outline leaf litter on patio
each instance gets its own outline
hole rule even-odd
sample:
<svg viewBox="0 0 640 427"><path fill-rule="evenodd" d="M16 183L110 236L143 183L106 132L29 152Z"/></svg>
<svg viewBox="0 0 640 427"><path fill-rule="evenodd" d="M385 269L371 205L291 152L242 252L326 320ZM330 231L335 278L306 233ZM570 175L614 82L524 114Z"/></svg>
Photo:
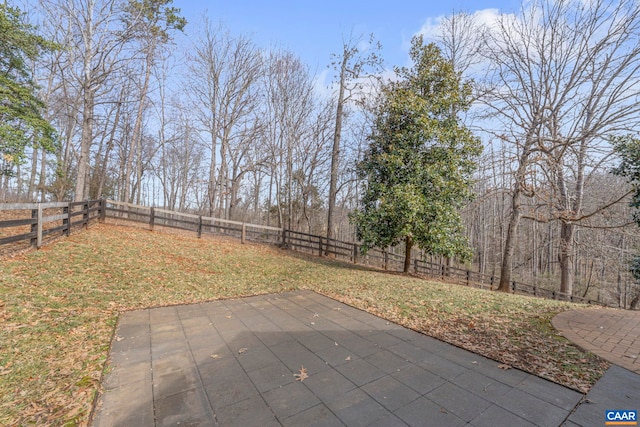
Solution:
<svg viewBox="0 0 640 427"><path fill-rule="evenodd" d="M306 368L305 369L302 365L298 373L294 373L294 378L295 376L296 381L300 381L302 382L306 379L308 378L308 372Z"/></svg>

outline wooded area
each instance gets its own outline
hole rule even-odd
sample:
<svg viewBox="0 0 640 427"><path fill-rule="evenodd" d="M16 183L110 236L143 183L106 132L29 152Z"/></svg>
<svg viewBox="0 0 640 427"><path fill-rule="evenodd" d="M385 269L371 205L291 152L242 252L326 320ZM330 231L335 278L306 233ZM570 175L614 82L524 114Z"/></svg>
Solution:
<svg viewBox="0 0 640 427"><path fill-rule="evenodd" d="M41 115L55 130L55 144L48 144L34 133L24 132L26 144L13 144L9 134L0 134L0 201L22 203L106 198L153 207L157 213L172 211L242 223L252 223L349 242L357 235L348 215L362 207L364 183L355 170L371 142L374 112L383 79L383 52L373 37L349 37L328 62L334 63L333 97L316 90L316 76L294 53L281 49L260 50L248 35L230 33L221 22L185 22L170 0L30 0L22 18L27 30L38 34L46 43L22 58L42 102ZM471 83L470 110L451 112L483 142L484 150L473 176L474 199L459 210L474 258L464 265L426 253L424 258L501 278L504 291L516 280L581 298L616 301L620 306L636 308L640 305L640 288L628 269L640 245L640 234L629 205L632 186L611 171L619 162L610 142L617 137L638 138L640 113L640 6L634 1L536 0L524 3L519 11L487 14L457 13L442 19L432 33L424 35L425 42L433 42L463 80ZM12 72L3 49L0 74ZM24 125L9 121L0 109L3 121L23 130Z"/></svg>

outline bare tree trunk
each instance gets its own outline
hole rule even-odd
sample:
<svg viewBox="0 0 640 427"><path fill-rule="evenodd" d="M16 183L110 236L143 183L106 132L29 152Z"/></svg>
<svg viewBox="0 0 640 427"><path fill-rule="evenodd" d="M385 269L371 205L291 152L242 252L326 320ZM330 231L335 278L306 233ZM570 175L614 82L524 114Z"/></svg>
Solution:
<svg viewBox="0 0 640 427"><path fill-rule="evenodd" d="M29 182L27 191L28 197L30 201L36 200L37 196L35 194L35 189L36 191L35 184L37 172L38 158L39 151L34 146L32 153L31 166Z"/></svg>
<svg viewBox="0 0 640 427"><path fill-rule="evenodd" d="M135 191L138 205L140 203L142 180L142 140L143 136L142 127L142 122L145 109L146 99L148 90L152 67L153 58L152 57L153 53L148 51L146 61L144 82L140 93L139 104L134 127L133 136L135 144L136 160L135 160L136 182L135 180L136 186Z"/></svg>
<svg viewBox="0 0 640 427"><path fill-rule="evenodd" d="M46 174L47 154L45 150L42 150L41 153L40 171L39 178L38 190L40 193L40 197L39 199L42 204L46 201Z"/></svg>
<svg viewBox="0 0 640 427"><path fill-rule="evenodd" d="M330 183L329 194L327 220L327 239L334 239L333 222L333 218L337 194L338 165L339 161L341 133L342 127L343 110L345 99L345 89L346 69L349 56L346 49L344 50L340 70L339 87L339 91L336 109L335 124L331 161ZM325 255L328 255L329 246L327 244Z"/></svg>
<svg viewBox="0 0 640 427"><path fill-rule="evenodd" d="M502 258L500 281L497 290L504 292L509 292L511 280L513 256L515 248L517 232L521 218L520 205L520 195L518 190L512 197L512 213L508 225L504 245L503 260Z"/></svg>
<svg viewBox="0 0 640 427"><path fill-rule="evenodd" d="M74 201L81 201L86 199L88 194L88 189L90 149L93 140L94 100L94 95L92 90L87 87L84 91L82 123L81 149L78 161L78 171L75 192ZM86 65L90 68L90 63Z"/></svg>
<svg viewBox="0 0 640 427"><path fill-rule="evenodd" d="M518 230L522 214L521 209L521 203L522 191L524 184L526 171L530 166L530 159L532 140L531 136L535 131L535 123L528 132L528 135L525 140L525 145L521 148L522 152L518 160L518 168L515 174L514 179L513 192L511 198L511 214L508 225L504 242L500 281L497 290L504 292L509 292L512 273L512 264Z"/></svg>
<svg viewBox="0 0 640 427"><path fill-rule="evenodd" d="M574 224L567 222L561 222L561 238L560 245L559 262L561 273L561 286L560 291L565 298L569 298L573 295L574 269L574 242L575 228Z"/></svg>
<svg viewBox="0 0 640 427"><path fill-rule="evenodd" d="M217 192L216 170L217 142L217 131L215 125L211 131L210 158L209 171L208 190L209 216L214 217L215 215L215 208Z"/></svg>

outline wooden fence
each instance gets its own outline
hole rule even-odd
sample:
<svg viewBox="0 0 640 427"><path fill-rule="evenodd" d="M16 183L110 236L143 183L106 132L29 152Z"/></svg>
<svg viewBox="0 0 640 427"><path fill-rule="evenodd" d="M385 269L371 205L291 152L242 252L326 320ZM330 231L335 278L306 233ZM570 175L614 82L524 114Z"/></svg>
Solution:
<svg viewBox="0 0 640 427"><path fill-rule="evenodd" d="M290 249L317 255L329 255L339 259L392 271L402 271L404 267L404 254L375 248L368 251L366 255L360 254L360 247L357 243L328 239L326 237L288 230L284 230L282 244ZM431 262L415 257L412 260L412 273L433 278L438 278L448 282L490 290L496 289L500 279L491 275L438 263ZM576 296L567 296L555 290L515 281L510 283L511 293L530 295L551 299L560 299L590 304L609 305L604 302Z"/></svg>
<svg viewBox="0 0 640 427"><path fill-rule="evenodd" d="M116 221L123 220L146 224L150 230L163 227L192 231L199 237L204 233L229 236L240 239L243 243L247 240L278 245L296 251L338 259L391 271L402 271L404 264L404 254L375 248L362 255L359 243L342 241L306 233L278 228L166 210L107 200L95 200L83 202L30 204L0 204L0 246L26 241L31 247L40 248L46 236L69 235L73 228L87 227L92 221L109 219ZM500 279L490 275L433 262L414 257L412 261L412 273L463 285L486 289L495 289ZM511 292L553 299L563 299L591 304L619 306L575 296L566 296L555 290L514 281L511 284Z"/></svg>
<svg viewBox="0 0 640 427"><path fill-rule="evenodd" d="M101 199L92 201L49 203L0 203L0 246L9 251L28 247L39 248L47 241L60 236L68 236L74 229L86 227L92 222L99 219L103 205Z"/></svg>
<svg viewBox="0 0 640 427"><path fill-rule="evenodd" d="M282 240L282 229L278 228L222 219L172 211L151 207L146 207L127 203L105 200L104 205L105 218L138 222L148 224L150 231L158 227L162 227L192 231L200 238L203 233L223 235L239 238L243 243L248 240L257 242L279 244Z"/></svg>

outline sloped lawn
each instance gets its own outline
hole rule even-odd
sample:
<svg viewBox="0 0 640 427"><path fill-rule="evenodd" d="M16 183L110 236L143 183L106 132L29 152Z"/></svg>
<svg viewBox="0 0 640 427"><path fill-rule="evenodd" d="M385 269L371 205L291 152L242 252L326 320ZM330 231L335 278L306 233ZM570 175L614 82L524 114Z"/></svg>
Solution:
<svg viewBox="0 0 640 427"><path fill-rule="evenodd" d="M373 271L343 263L287 252L272 246L245 244L223 238L197 238L191 235L151 232L136 228L101 224L42 249L0 260L0 425L87 425L119 312L155 306L189 303L298 289L310 289L502 362L506 366L517 367L584 392L601 376L608 366L603 360L582 351L557 334L550 325L551 316L577 305L526 297L508 295L423 280L406 276Z"/></svg>

